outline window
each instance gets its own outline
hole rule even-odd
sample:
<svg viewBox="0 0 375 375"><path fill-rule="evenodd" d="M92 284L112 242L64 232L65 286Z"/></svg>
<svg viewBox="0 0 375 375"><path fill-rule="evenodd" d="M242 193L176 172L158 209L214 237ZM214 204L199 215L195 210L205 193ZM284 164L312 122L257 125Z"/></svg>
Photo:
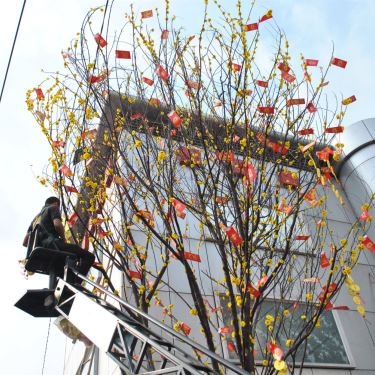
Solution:
<svg viewBox="0 0 375 375"><path fill-rule="evenodd" d="M286 353L288 349L286 343L288 339L294 339L304 323L300 316L308 315L308 306L302 303L300 305L293 302L282 302L278 300L264 300L256 320L255 348L256 354L256 360L260 362L266 358L266 351L267 343L270 342L271 336L266 326L265 321L268 314L274 317L283 316L283 311L287 310L291 313L286 317L282 317L283 324L276 318L274 322L273 336L280 347ZM324 311L320 318L320 327L315 329L308 339L304 361L304 365L311 366L333 366L346 367L350 366L350 360L338 328L333 311ZM227 297L222 294L220 300L223 311L223 323L226 327L231 325L231 320L230 313L227 307ZM296 354L296 361L297 363L302 361L305 346L301 345ZM229 358L235 360L237 356L235 351L228 351ZM228 334L228 341L231 340Z"/></svg>

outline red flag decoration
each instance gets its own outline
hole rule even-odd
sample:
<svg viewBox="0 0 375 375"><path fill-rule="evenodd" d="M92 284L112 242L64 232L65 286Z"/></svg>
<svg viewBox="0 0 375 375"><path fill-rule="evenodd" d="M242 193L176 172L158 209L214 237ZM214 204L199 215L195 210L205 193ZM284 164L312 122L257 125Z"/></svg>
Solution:
<svg viewBox="0 0 375 375"><path fill-rule="evenodd" d="M281 201L278 206L277 210L280 212L284 213L288 215L292 212L293 207L292 206L287 204L286 202L282 201Z"/></svg>
<svg viewBox="0 0 375 375"><path fill-rule="evenodd" d="M218 196L215 198L215 202L218 204L227 204L229 201L229 197L224 197Z"/></svg>
<svg viewBox="0 0 375 375"><path fill-rule="evenodd" d="M220 335L224 335L229 334L233 331L233 327L229 326L221 326L223 327L219 327L218 332Z"/></svg>
<svg viewBox="0 0 375 375"><path fill-rule="evenodd" d="M282 349L275 344L276 343L271 342L267 344L267 348L268 350L273 356L275 360L279 360L280 361L283 357L284 354L283 353Z"/></svg>
<svg viewBox="0 0 375 375"><path fill-rule="evenodd" d="M296 77L292 75L287 72L283 71L281 75L282 78L289 83L292 83L296 78Z"/></svg>
<svg viewBox="0 0 375 375"><path fill-rule="evenodd" d="M308 240L310 236L308 235L298 235L294 238L297 240L304 241Z"/></svg>
<svg viewBox="0 0 375 375"><path fill-rule="evenodd" d="M347 98L342 100L342 104L344 105L348 105L354 102L355 100L356 102L356 98L355 95L353 95Z"/></svg>
<svg viewBox="0 0 375 375"><path fill-rule="evenodd" d="M312 113L316 112L317 110L317 109L311 101L310 103L308 103L307 107L306 107L309 112Z"/></svg>
<svg viewBox="0 0 375 375"><path fill-rule="evenodd" d="M89 139L93 139L95 138L97 134L97 130L95 129L91 129L93 130L88 130L81 133L81 138L82 140Z"/></svg>
<svg viewBox="0 0 375 375"><path fill-rule="evenodd" d="M89 82L93 84L96 83L98 83L104 80L104 77L103 76L99 76L91 75L89 78Z"/></svg>
<svg viewBox="0 0 375 375"><path fill-rule="evenodd" d="M216 151L215 154L217 160L221 160L220 161L229 163L234 162L235 158L235 156L234 152L230 151L229 152L221 151Z"/></svg>
<svg viewBox="0 0 375 375"><path fill-rule="evenodd" d="M186 83L187 86L192 89L199 89L201 87L200 83L196 82L197 81L187 80Z"/></svg>
<svg viewBox="0 0 375 375"><path fill-rule="evenodd" d="M332 58L331 63L331 64L341 68L345 68L347 64L347 61L337 58Z"/></svg>
<svg viewBox="0 0 375 375"><path fill-rule="evenodd" d="M322 268L326 268L330 266L330 262L325 252L324 251L321 255L320 260L320 265Z"/></svg>
<svg viewBox="0 0 375 375"><path fill-rule="evenodd" d="M259 22L263 22L273 17L271 8L270 10L268 10L266 14L265 14L260 18Z"/></svg>
<svg viewBox="0 0 375 375"><path fill-rule="evenodd" d="M126 187L128 186L128 184L125 178L123 177L119 177L121 176L114 175L113 178L114 183L121 186Z"/></svg>
<svg viewBox="0 0 375 375"><path fill-rule="evenodd" d="M172 124L175 128L177 128L181 125L182 121L181 117L178 115L176 111L171 111L167 116L170 120Z"/></svg>
<svg viewBox="0 0 375 375"><path fill-rule="evenodd" d="M131 58L131 54L130 51L119 50L115 50L115 54L116 58L121 59L129 59Z"/></svg>
<svg viewBox="0 0 375 375"><path fill-rule="evenodd" d="M250 23L252 24L248 24L244 26L244 30L245 32L254 31L258 30L258 23Z"/></svg>
<svg viewBox="0 0 375 375"><path fill-rule="evenodd" d="M243 243L243 239L233 227L227 227L229 228L225 228L225 232L232 243L233 245L238 246L242 244Z"/></svg>
<svg viewBox="0 0 375 375"><path fill-rule="evenodd" d="M140 119L141 119L143 118L143 114L138 112L136 113L135 113L130 116L130 120L134 121Z"/></svg>
<svg viewBox="0 0 375 375"><path fill-rule="evenodd" d="M266 88L267 86L268 88L268 83L267 81L257 80L255 82L258 86Z"/></svg>
<svg viewBox="0 0 375 375"><path fill-rule="evenodd" d="M168 75L169 76L167 71L160 65L158 65L155 71L156 75L161 79L165 81L168 79Z"/></svg>
<svg viewBox="0 0 375 375"><path fill-rule="evenodd" d="M241 65L236 63L232 63L231 68L232 66L232 70L235 72L239 72L240 71L242 66Z"/></svg>
<svg viewBox="0 0 375 375"><path fill-rule="evenodd" d="M228 343L227 341L227 346L228 352L234 352L236 350L235 345L233 342L234 341L229 341Z"/></svg>
<svg viewBox="0 0 375 375"><path fill-rule="evenodd" d="M283 72L284 72L288 73L290 70L290 68L287 63L283 62L278 65L278 69L282 71Z"/></svg>
<svg viewBox="0 0 375 375"><path fill-rule="evenodd" d="M362 244L369 250L373 252L375 252L375 244L370 238L368 235L364 235L362 240Z"/></svg>
<svg viewBox="0 0 375 375"><path fill-rule="evenodd" d="M183 218L181 219L185 218L186 214L185 212L186 206L185 204L175 198L173 198L173 202L172 203L178 217Z"/></svg>
<svg viewBox="0 0 375 375"><path fill-rule="evenodd" d="M360 222L361 221L370 221L372 217L367 210L363 210L359 217Z"/></svg>
<svg viewBox="0 0 375 375"><path fill-rule="evenodd" d="M162 30L161 37L162 40L164 40L168 38L169 32L166 28L165 30Z"/></svg>
<svg viewBox="0 0 375 375"><path fill-rule="evenodd" d="M298 131L298 134L301 135L309 135L314 134L314 129L312 128L304 128L306 129L302 129Z"/></svg>
<svg viewBox="0 0 375 375"><path fill-rule="evenodd" d="M132 279L141 279L141 275L139 271L137 271L129 270L129 277Z"/></svg>
<svg viewBox="0 0 375 375"><path fill-rule="evenodd" d="M191 327L189 327L186 323L182 322L181 327L181 329L185 335L189 335L191 331Z"/></svg>
<svg viewBox="0 0 375 375"><path fill-rule="evenodd" d="M65 146L65 142L61 140L55 140L57 141L52 141L51 143L52 147L58 148L59 147L63 147Z"/></svg>
<svg viewBox="0 0 375 375"><path fill-rule="evenodd" d="M325 161L329 161L329 157L334 153L334 151L328 147L325 147L323 150L315 152L319 160Z"/></svg>
<svg viewBox="0 0 375 375"><path fill-rule="evenodd" d="M333 134L342 133L344 131L344 127L342 126L335 126L337 127L332 127L326 128L324 132L326 133Z"/></svg>
<svg viewBox="0 0 375 375"><path fill-rule="evenodd" d="M76 223L78 219L78 215L75 213L73 213L68 220L68 225L71 227Z"/></svg>
<svg viewBox="0 0 375 375"><path fill-rule="evenodd" d="M36 94L38 100L44 100L45 97L44 96L43 92L41 88L34 88L34 90Z"/></svg>
<svg viewBox="0 0 375 375"><path fill-rule="evenodd" d="M244 175L251 183L256 179L257 175L256 171L252 163L248 162L244 165L243 169Z"/></svg>
<svg viewBox="0 0 375 375"><path fill-rule="evenodd" d="M197 262L201 262L201 259L199 254L192 253L190 252L186 252L185 250L184 254L184 258L187 260L189 260Z"/></svg>
<svg viewBox="0 0 375 375"><path fill-rule="evenodd" d="M97 44L102 48L103 48L107 45L107 41L98 33L94 35L94 38Z"/></svg>
<svg viewBox="0 0 375 375"><path fill-rule="evenodd" d="M78 193L78 191L75 187L71 186L68 186L66 185L64 186L66 191L69 192L74 193Z"/></svg>
<svg viewBox="0 0 375 375"><path fill-rule="evenodd" d="M255 296L253 297L258 298L261 294L261 292L250 283L249 282L246 286L246 291L250 293L250 295Z"/></svg>
<svg viewBox="0 0 375 375"><path fill-rule="evenodd" d="M274 107L266 106L258 106L258 108L257 108L260 113L265 114L274 114L275 109Z"/></svg>
<svg viewBox="0 0 375 375"><path fill-rule="evenodd" d="M286 105L289 106L296 105L300 105L305 104L305 99L303 98L294 98L296 99L291 99L287 100Z"/></svg>
<svg viewBox="0 0 375 375"><path fill-rule="evenodd" d="M157 98L150 98L149 100L149 104L155 106L160 106L161 103L159 99Z"/></svg>
<svg viewBox="0 0 375 375"><path fill-rule="evenodd" d="M67 165L63 164L59 169L62 174L67 177L69 177L73 176L73 173Z"/></svg>
<svg viewBox="0 0 375 375"><path fill-rule="evenodd" d="M146 77L142 77L142 81L150 86L152 86L154 83L155 82L151 79Z"/></svg>
<svg viewBox="0 0 375 375"><path fill-rule="evenodd" d="M153 11L151 10L145 10L147 11L142 11L141 14L141 18L144 19L153 17Z"/></svg>
<svg viewBox="0 0 375 375"><path fill-rule="evenodd" d="M316 59L305 59L305 62L306 66L317 66L318 64L318 60Z"/></svg>

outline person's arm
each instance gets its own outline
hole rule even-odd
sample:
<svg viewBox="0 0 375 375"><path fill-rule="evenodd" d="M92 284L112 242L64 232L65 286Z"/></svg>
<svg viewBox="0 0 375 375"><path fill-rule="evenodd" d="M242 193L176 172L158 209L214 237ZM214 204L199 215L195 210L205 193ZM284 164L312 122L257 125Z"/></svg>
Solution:
<svg viewBox="0 0 375 375"><path fill-rule="evenodd" d="M28 246L28 242L30 237L30 233L28 231L24 238L23 242L23 246L26 247Z"/></svg>
<svg viewBox="0 0 375 375"><path fill-rule="evenodd" d="M63 240L65 243L65 230L61 220L62 219L56 218L52 220L56 231Z"/></svg>

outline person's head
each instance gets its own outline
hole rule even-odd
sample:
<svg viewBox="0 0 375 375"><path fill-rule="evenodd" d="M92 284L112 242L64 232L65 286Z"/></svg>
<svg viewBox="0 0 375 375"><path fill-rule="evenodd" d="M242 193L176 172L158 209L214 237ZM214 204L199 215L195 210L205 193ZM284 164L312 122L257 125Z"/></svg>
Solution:
<svg viewBox="0 0 375 375"><path fill-rule="evenodd" d="M54 205L58 206L60 205L60 201L59 198L55 197L50 197L46 199L45 203L46 207L48 205Z"/></svg>

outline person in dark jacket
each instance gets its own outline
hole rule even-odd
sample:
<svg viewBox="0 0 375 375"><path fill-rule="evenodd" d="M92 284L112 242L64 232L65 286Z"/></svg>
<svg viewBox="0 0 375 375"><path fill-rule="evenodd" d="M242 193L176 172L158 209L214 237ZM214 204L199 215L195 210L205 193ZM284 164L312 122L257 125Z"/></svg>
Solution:
<svg viewBox="0 0 375 375"><path fill-rule="evenodd" d="M75 244L66 243L65 232L61 217L61 213L59 208L60 204L59 198L55 197L49 197L45 202L45 204L41 211L35 216L28 229L23 242L23 246L27 247L32 233L38 225L38 228L36 242L36 246L52 249L56 249L74 254L80 259L80 272L85 275L86 275L93 264L95 259L95 255ZM27 253L27 257L31 256Z"/></svg>

